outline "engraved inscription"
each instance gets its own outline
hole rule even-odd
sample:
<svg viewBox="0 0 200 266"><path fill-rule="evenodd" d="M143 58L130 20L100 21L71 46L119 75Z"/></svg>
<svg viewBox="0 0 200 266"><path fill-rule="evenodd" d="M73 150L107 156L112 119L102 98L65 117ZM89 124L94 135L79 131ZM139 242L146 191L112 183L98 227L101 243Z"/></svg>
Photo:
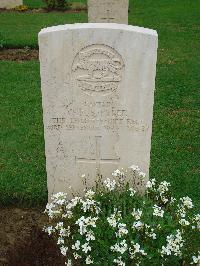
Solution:
<svg viewBox="0 0 200 266"><path fill-rule="evenodd" d="M75 159L77 163L89 163L96 164L96 176L100 176L101 172L101 164L118 164L120 160L120 158L112 159L101 159L101 148L100 150L101 144L101 140L102 136L95 136L96 152L96 157L94 159L80 158L76 157Z"/></svg>
<svg viewBox="0 0 200 266"><path fill-rule="evenodd" d="M109 46L105 45L94 44L82 49L76 56L73 63L72 68L72 73L74 74L74 78L77 83L78 87L87 94L92 95L96 93L104 95L111 93L117 89L122 78L122 73L124 66L123 60L120 54L115 50Z"/></svg>
<svg viewBox="0 0 200 266"><path fill-rule="evenodd" d="M81 102L79 106L73 106L73 104L69 104L66 110L65 117L54 117L50 119L47 129L52 130L58 130L62 129L69 130L90 130L92 131L102 129L102 128L111 131L116 130L122 127L126 128L133 131L145 132L150 128L147 124L142 121L135 120L129 117L127 110L122 108L116 108L112 102L113 101L92 101L86 100Z"/></svg>
<svg viewBox="0 0 200 266"><path fill-rule="evenodd" d="M107 10L105 15L106 16L100 19L104 20L102 21L109 22L115 19L115 18L112 17L110 13L110 10Z"/></svg>

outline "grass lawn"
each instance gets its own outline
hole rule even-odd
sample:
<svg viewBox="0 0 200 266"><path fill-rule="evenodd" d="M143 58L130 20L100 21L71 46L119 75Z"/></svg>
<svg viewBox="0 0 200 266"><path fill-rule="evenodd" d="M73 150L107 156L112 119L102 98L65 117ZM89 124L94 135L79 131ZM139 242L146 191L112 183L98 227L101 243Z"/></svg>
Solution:
<svg viewBox="0 0 200 266"><path fill-rule="evenodd" d="M0 61L1 91L2 112L3 116L1 118L1 148L3 151L3 155L1 161L1 166L2 168L0 180L0 203L6 204L16 204L37 205L43 203L46 198L45 164L44 151L43 130L42 121L42 112L40 90L39 67L39 63L35 61L31 61L23 63L19 63L6 61Z"/></svg>
<svg viewBox="0 0 200 266"><path fill-rule="evenodd" d="M41 8L45 7L45 2L42 0L23 0L23 4L28 6L30 8Z"/></svg>
<svg viewBox="0 0 200 266"><path fill-rule="evenodd" d="M87 15L85 12L72 14L72 13L55 12L45 13L30 13L8 12L0 13L1 28L0 29L0 37L3 39L4 47L9 48L18 48L29 47L34 48L38 47L38 33L41 29L49 26L54 25L64 24L78 22L76 23L87 22ZM1 40L0 38L0 44Z"/></svg>
<svg viewBox="0 0 200 266"><path fill-rule="evenodd" d="M199 126L200 114L199 103L200 95L198 79L200 65L199 40L199 7L200 1L178 0L171 1L147 0L131 0L129 23L156 29L159 35L159 45L153 131L151 165L151 175L161 180L166 179L172 183L173 189L177 196L187 195L193 198L196 204L200 207L199 195L200 187L199 179L200 175L200 147ZM2 136L1 141L2 152L0 186L0 202L4 205L16 204L27 206L33 206L45 204L47 197L42 117L39 69L39 63L35 61L23 62L16 62L0 61L1 91L2 98L1 103L1 120L2 127L1 132ZM38 14L1 13L0 12L1 26L1 32L5 37L8 47L37 46L37 34L40 28L49 25L87 21L87 13L73 14L54 13Z"/></svg>
<svg viewBox="0 0 200 266"><path fill-rule="evenodd" d="M23 1L24 5L26 5L30 8L41 8L45 7L45 2L42 0L25 0ZM78 2L85 3L88 1L86 0L71 0L67 2Z"/></svg>

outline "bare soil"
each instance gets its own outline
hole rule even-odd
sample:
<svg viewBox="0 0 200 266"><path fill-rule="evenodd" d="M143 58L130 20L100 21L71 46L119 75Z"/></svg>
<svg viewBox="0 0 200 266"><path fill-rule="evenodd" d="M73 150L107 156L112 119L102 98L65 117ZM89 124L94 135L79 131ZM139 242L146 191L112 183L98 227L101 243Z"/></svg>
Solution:
<svg viewBox="0 0 200 266"><path fill-rule="evenodd" d="M45 13L54 12L71 13L78 13L82 11L87 11L87 7L83 8L82 6L82 8L74 9L58 10L52 10L44 8L37 8L29 9L21 11L19 11L14 9L10 9L0 8L0 13L3 12L11 12L28 13Z"/></svg>
<svg viewBox="0 0 200 266"><path fill-rule="evenodd" d="M44 266L61 266L65 264L62 257L59 253L57 246L54 240L50 238L47 234L42 231L43 227L48 218L43 214L43 210L35 209L28 209L9 208L4 209L0 209L0 265L3 266Z"/></svg>
<svg viewBox="0 0 200 266"><path fill-rule="evenodd" d="M25 49L4 49L0 50L0 60L20 61L29 60L38 60L39 56L39 53L37 49L29 49L23 48Z"/></svg>

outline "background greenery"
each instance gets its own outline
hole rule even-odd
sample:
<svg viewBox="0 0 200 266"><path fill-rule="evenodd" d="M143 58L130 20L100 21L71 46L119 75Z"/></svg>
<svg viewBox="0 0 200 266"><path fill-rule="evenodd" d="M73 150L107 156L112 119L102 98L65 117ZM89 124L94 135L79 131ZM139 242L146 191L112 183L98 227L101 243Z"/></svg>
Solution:
<svg viewBox="0 0 200 266"><path fill-rule="evenodd" d="M45 7L44 1L42 0L25 0L23 1L24 5L26 5L30 8L41 8ZM84 3L86 4L87 0L76 0L78 1L74 0L68 0L69 3L73 2L77 2Z"/></svg>
<svg viewBox="0 0 200 266"><path fill-rule="evenodd" d="M153 129L151 163L150 174L160 180L166 179L172 183L174 192L178 196L188 195L193 198L196 204L200 207L199 195L200 187L200 159L200 136L199 132L200 112L199 70L200 66L199 39L199 20L200 1L180 0L167 1L153 0L130 0L129 24L152 28L157 30L159 35L159 43L157 73L155 101ZM7 206L12 204L24 206L35 206L45 204L47 199L45 164L40 84L39 61L16 62L0 61L1 86L1 147L2 151L0 185L0 203ZM37 47L37 35L40 29L44 27L66 23L87 22L87 16L85 12L73 14L59 12L43 13L33 13L1 12L0 16L1 26L0 31L5 41L6 47ZM43 1L35 0L25 0L25 3L32 7L40 7Z"/></svg>

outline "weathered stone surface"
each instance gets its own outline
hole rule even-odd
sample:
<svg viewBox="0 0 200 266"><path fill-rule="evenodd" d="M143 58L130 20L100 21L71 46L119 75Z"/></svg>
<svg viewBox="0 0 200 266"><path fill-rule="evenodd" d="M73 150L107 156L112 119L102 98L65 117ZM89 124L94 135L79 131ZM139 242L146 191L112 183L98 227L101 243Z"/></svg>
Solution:
<svg viewBox="0 0 200 266"><path fill-rule="evenodd" d="M149 169L154 95L157 49L157 34L154 30L118 24L75 24L54 27L43 29L39 34L40 58L45 138L46 154L46 166L48 178L48 186L49 196L56 192L69 190L69 186L81 192L83 188L81 175L85 174L89 185L93 185L98 173L105 177L109 177L113 170L122 167L128 167L134 163L148 174Z"/></svg>
<svg viewBox="0 0 200 266"><path fill-rule="evenodd" d="M88 0L88 22L91 23L113 23L128 24L128 14L129 0Z"/></svg>
<svg viewBox="0 0 200 266"><path fill-rule="evenodd" d="M13 8L15 7L23 4L23 1L21 0L0 0L0 8L5 8L10 9L8 8Z"/></svg>

